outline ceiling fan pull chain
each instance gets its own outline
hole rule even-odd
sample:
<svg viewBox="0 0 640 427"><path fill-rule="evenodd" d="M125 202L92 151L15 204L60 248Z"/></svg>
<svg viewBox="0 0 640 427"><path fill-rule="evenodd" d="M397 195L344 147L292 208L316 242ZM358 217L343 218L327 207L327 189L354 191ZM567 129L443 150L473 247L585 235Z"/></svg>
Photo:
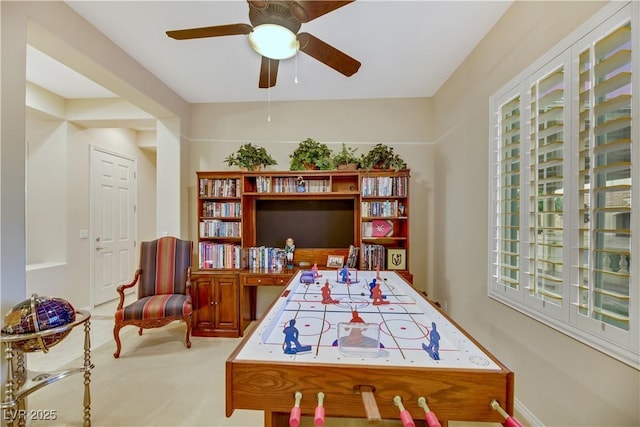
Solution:
<svg viewBox="0 0 640 427"><path fill-rule="evenodd" d="M271 123L271 118L270 111L271 113L270 106L271 98L270 96L271 84L269 84L267 88L268 96L268 113L267 122ZM269 61L268 66L268 81L271 82L271 61Z"/></svg>
<svg viewBox="0 0 640 427"><path fill-rule="evenodd" d="M297 61L298 56L296 54L295 59L295 72L294 83L297 84L299 80L298 79L298 59Z"/></svg>

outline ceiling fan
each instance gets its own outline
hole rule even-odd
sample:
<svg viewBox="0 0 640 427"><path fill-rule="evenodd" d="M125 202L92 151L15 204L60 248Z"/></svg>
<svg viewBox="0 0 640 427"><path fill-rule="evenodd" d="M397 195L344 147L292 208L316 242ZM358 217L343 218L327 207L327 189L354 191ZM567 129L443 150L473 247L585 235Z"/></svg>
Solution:
<svg viewBox="0 0 640 427"><path fill-rule="evenodd" d="M259 88L267 88L275 86L280 59L288 59L301 51L348 77L357 72L361 63L355 59L308 33L298 33L301 25L355 1L323 1L313 0L283 1L269 0L261 1L247 0L249 7L249 19L251 25L243 23L167 31L167 36L179 40L236 35L248 35L251 46L262 58L259 80Z"/></svg>

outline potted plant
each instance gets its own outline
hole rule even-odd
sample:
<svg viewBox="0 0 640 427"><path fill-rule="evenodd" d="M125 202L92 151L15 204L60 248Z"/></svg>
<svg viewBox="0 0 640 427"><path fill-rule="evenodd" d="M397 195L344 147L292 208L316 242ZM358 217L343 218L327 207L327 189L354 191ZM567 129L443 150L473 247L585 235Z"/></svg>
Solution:
<svg viewBox="0 0 640 427"><path fill-rule="evenodd" d="M407 168L407 164L399 155L394 153L393 148L378 142L368 153L361 155L360 162L361 167L368 169L391 169L398 170Z"/></svg>
<svg viewBox="0 0 640 427"><path fill-rule="evenodd" d="M319 169L322 170L328 170L333 168L332 152L326 144L308 138L300 143L290 156L291 159L290 170Z"/></svg>
<svg viewBox="0 0 640 427"><path fill-rule="evenodd" d="M342 147L340 151L336 153L333 157L333 161L338 170L353 170L359 168L359 157L355 154L358 149L351 147L347 147L345 143L342 143Z"/></svg>
<svg viewBox="0 0 640 427"><path fill-rule="evenodd" d="M269 155L264 147L257 146L250 143L245 143L235 152L229 155L224 161L230 166L236 165L245 168L249 171L259 170L262 167L264 167L277 164L277 162Z"/></svg>

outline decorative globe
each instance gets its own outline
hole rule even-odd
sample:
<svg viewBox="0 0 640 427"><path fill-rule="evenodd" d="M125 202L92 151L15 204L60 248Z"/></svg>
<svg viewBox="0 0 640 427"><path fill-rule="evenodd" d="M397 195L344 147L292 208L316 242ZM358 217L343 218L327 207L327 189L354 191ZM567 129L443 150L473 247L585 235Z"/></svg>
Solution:
<svg viewBox="0 0 640 427"><path fill-rule="evenodd" d="M60 327L75 322L76 313L72 305L67 301L61 298L41 296L33 294L30 299L23 301L15 306L11 310L5 317L1 333L7 335L30 334ZM72 328L44 336L39 335L19 341L13 343L24 352L33 352L42 350L44 352L61 341L70 333Z"/></svg>

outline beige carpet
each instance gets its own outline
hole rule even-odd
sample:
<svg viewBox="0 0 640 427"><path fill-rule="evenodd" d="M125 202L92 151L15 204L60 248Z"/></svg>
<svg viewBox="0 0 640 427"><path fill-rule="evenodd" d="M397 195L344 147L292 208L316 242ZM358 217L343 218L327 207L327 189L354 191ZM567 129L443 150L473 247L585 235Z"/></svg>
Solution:
<svg viewBox="0 0 640 427"><path fill-rule="evenodd" d="M114 358L115 342L106 343L92 350L92 362L95 366L91 376L91 416L93 426L262 426L263 414L257 411L235 411L233 418L226 418L224 412L224 361L241 340L235 339L217 339L192 337L192 349L187 349L184 343L184 324L175 323L159 329L145 330L142 337L137 335L137 329L129 327L120 330L123 347L119 360ZM82 426L83 406L83 374L77 374L44 388L29 397L29 409L57 410L57 421L33 421L31 426ZM74 367L83 366L80 357L68 365Z"/></svg>
<svg viewBox="0 0 640 427"><path fill-rule="evenodd" d="M92 335L96 336L91 354L94 367L91 377L91 419L93 427L176 426L237 426L250 427L263 425L263 413L259 411L236 410L231 418L225 417L225 361L242 339L192 337L192 347L188 350L184 344L184 325L176 322L160 329L145 330L142 336L138 336L136 327L126 327L121 330L122 350L119 360L114 358L115 344L109 334L112 324L109 316L94 316ZM58 418L54 421L32 421L30 425L36 427L67 427L82 426L83 408L83 375L77 374L45 387L31 395L28 400L28 409L54 410ZM71 358L55 367L82 367L82 331L74 330L75 335L59 345L70 349L78 358ZM328 418L324 426L348 427L368 426L366 420ZM32 369L49 370L44 362L52 361L55 353L53 348L48 355L34 354ZM500 427L496 424L450 422L449 427ZM314 426L312 417L303 417L301 427ZM400 421L382 421L381 427L401 426Z"/></svg>

